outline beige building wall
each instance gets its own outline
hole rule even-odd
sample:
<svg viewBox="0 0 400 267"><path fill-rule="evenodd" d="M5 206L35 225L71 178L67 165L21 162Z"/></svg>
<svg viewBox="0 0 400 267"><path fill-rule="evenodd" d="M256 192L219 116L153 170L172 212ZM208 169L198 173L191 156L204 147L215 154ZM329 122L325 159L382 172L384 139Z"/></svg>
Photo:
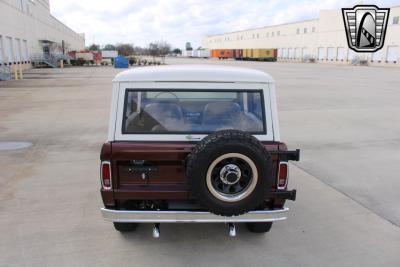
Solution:
<svg viewBox="0 0 400 267"><path fill-rule="evenodd" d="M78 34L59 21L50 14L50 5L49 0L0 0L0 64L5 65L9 65L20 62L28 65L32 55L39 53L43 53L43 41L52 43L52 48L54 53L61 53L62 42L64 42L65 52L72 50L79 50L85 48L85 39L83 34Z"/></svg>
<svg viewBox="0 0 400 267"><path fill-rule="evenodd" d="M400 6L391 7L384 47L379 51L375 53L356 53L352 50L348 48L342 16L341 10L320 10L320 18L310 20L246 30L216 35L205 36L202 41L202 47L210 49L233 49L256 48L278 48L278 61L301 61L306 58L314 58L317 62L324 63L349 64L355 57L366 60L371 65L399 66L400 52Z"/></svg>

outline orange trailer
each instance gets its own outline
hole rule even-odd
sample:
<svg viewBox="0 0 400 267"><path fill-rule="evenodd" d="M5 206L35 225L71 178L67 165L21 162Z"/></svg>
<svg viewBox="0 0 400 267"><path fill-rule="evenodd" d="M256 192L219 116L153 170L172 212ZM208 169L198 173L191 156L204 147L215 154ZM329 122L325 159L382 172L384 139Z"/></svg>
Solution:
<svg viewBox="0 0 400 267"><path fill-rule="evenodd" d="M231 49L213 49L211 52L211 56L217 58L222 59L233 58L233 50Z"/></svg>
<svg viewBox="0 0 400 267"><path fill-rule="evenodd" d="M216 58L220 57L218 56L219 54L219 49L212 49L211 52L211 57Z"/></svg>

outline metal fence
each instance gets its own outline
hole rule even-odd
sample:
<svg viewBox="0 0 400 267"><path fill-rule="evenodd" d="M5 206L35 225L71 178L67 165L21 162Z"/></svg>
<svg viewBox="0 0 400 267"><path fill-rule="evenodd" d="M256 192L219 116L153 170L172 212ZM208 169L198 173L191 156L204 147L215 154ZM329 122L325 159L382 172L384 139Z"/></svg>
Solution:
<svg viewBox="0 0 400 267"><path fill-rule="evenodd" d="M61 60L70 60L70 58L68 55L58 54L52 54L36 53L31 56L31 59L33 66L39 67L42 66L47 66L55 68L59 67L60 61Z"/></svg>

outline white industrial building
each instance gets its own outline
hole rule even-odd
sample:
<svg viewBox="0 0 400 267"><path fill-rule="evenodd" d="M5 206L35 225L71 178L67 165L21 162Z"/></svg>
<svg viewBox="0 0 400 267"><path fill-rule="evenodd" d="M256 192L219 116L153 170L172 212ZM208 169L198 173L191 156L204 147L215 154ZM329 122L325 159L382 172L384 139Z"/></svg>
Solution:
<svg viewBox="0 0 400 267"><path fill-rule="evenodd" d="M400 66L399 60L400 54L400 6L390 7L390 15L388 19L388 23L384 47L380 50L374 53L356 53L352 50L348 48L345 30L341 10L320 10L320 18L284 24L245 30L215 35L205 36L202 41L202 47L212 49L234 49L257 48L278 48L278 61L301 61L308 57L322 63L340 63L347 64L357 58L361 60L367 61L369 65Z"/></svg>
<svg viewBox="0 0 400 267"><path fill-rule="evenodd" d="M66 55L68 51L85 49L85 39L83 34L76 33L51 15L49 0L0 0L0 62L1 66L12 66L16 64L23 64L23 68L30 68L32 60L53 60L61 58Z"/></svg>

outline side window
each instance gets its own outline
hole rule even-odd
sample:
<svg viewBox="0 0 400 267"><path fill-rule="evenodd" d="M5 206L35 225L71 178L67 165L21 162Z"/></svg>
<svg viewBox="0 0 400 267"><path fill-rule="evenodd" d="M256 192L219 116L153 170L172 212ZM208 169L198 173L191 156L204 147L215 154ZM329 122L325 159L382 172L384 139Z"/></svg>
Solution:
<svg viewBox="0 0 400 267"><path fill-rule="evenodd" d="M128 92L126 101L127 105L127 107L125 111L126 112L125 116L127 117L133 113L135 112L139 112L138 107L138 92Z"/></svg>
<svg viewBox="0 0 400 267"><path fill-rule="evenodd" d="M249 94L248 102L248 106L249 112L255 115L258 119L262 119L263 117L262 105L263 101L261 98L261 94Z"/></svg>

